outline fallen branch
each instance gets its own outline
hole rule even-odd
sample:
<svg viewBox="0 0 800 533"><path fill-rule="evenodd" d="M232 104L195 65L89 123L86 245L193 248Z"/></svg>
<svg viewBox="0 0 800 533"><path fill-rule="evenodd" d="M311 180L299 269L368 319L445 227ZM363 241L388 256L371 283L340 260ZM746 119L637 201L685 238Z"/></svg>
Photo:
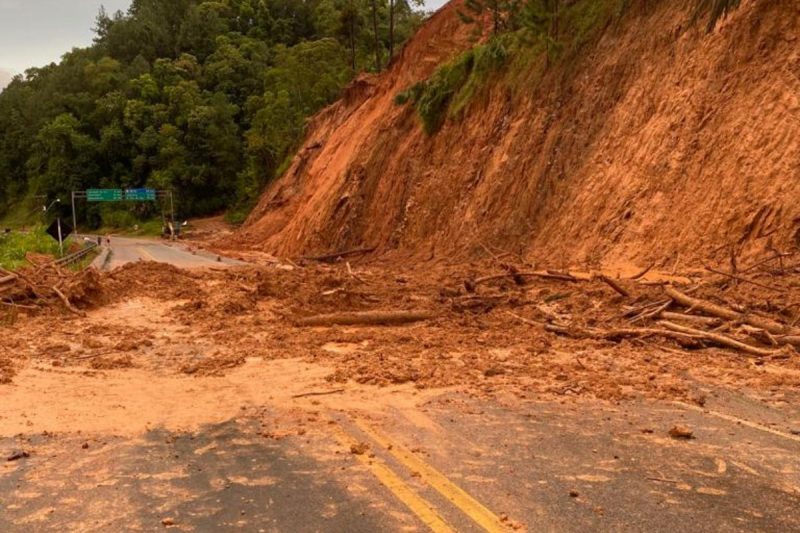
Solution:
<svg viewBox="0 0 800 533"><path fill-rule="evenodd" d="M345 391L344 387L339 389L328 391L323 391L311 392L293 395L290 397L295 398L299 398L315 396L319 396L337 394Z"/></svg>
<svg viewBox="0 0 800 533"><path fill-rule="evenodd" d="M317 256L304 256L303 259L321 262L333 262L340 258L366 254L370 253L376 250L375 246L370 248L363 248L353 249Z"/></svg>
<svg viewBox="0 0 800 533"><path fill-rule="evenodd" d="M674 302L670 299L662 303L657 307L655 309L651 309L644 311L630 320L632 324L645 319L660 315L664 311Z"/></svg>
<svg viewBox="0 0 800 533"><path fill-rule="evenodd" d="M764 284L748 279L738 275L732 274L725 272L706 266L705 269L710 272L716 274L721 275L728 278L745 283L751 284L759 287L778 292L785 292L785 289L780 288Z"/></svg>
<svg viewBox="0 0 800 533"><path fill-rule="evenodd" d="M751 271L759 267L776 259L781 259L785 257L790 257L795 254L790 252L788 253L779 253L764 260L758 262L752 265L741 270L742 273L746 273Z"/></svg>
<svg viewBox="0 0 800 533"><path fill-rule="evenodd" d="M754 355L763 356L768 356L775 355L779 351L761 348L753 346L723 335L676 324L668 321L660 321L659 325L676 332L694 336L696 338L712 341L718 344Z"/></svg>
<svg viewBox="0 0 800 533"><path fill-rule="evenodd" d="M326 314L297 319L294 324L301 327L318 326L343 325L396 325L405 324L427 320L436 317L435 313L428 311L369 311L365 312L349 312Z"/></svg>
<svg viewBox="0 0 800 533"><path fill-rule="evenodd" d="M621 295L626 298L630 298L630 292L624 288L615 280L603 274L599 274L598 278L607 284L615 291Z"/></svg>
<svg viewBox="0 0 800 533"><path fill-rule="evenodd" d="M74 307L66 296L56 287L52 287L53 292L59 297L69 311L79 316L84 317L87 315L84 312Z"/></svg>
<svg viewBox="0 0 800 533"><path fill-rule="evenodd" d="M695 346L697 339L694 335L662 329L648 328L617 328L609 330L570 327L551 324L547 324L544 330L565 335L576 338L593 338L607 340L617 340L622 338L635 337L641 338L655 336L660 336L677 340L682 343L688 343Z"/></svg>
<svg viewBox="0 0 800 533"><path fill-rule="evenodd" d="M638 280L645 276L655 265L657 263L651 263L651 264L641 271L628 279L632 280Z"/></svg>
<svg viewBox="0 0 800 533"><path fill-rule="evenodd" d="M719 327L723 322L721 318L692 315L681 313L663 311L657 314L658 316L664 319L671 320L677 320L681 321L692 322L710 327Z"/></svg>
<svg viewBox="0 0 800 533"><path fill-rule="evenodd" d="M25 309L30 310L36 310L41 309L38 307L33 305L29 305L19 304L11 302L0 301L0 305L4 305L9 307Z"/></svg>
<svg viewBox="0 0 800 533"><path fill-rule="evenodd" d="M679 303L694 310L698 310L710 315L715 316L729 320L739 321L765 330L774 334L800 334L800 331L772 320L738 312L728 308L703 300L691 297L679 291L670 285L665 288L666 294Z"/></svg>

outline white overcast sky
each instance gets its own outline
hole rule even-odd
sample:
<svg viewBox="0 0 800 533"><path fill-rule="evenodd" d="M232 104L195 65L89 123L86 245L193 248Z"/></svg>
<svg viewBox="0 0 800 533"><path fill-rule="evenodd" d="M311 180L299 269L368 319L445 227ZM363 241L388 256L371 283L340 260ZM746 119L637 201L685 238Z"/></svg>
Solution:
<svg viewBox="0 0 800 533"><path fill-rule="evenodd" d="M10 74L22 73L26 69L32 66L43 66L60 59L62 55L75 47L84 47L91 44L93 35L92 30L96 16L102 4L110 14L120 9L126 11L131 0L0 0L0 88L6 84ZM433 10L444 4L448 0L426 0L426 8Z"/></svg>

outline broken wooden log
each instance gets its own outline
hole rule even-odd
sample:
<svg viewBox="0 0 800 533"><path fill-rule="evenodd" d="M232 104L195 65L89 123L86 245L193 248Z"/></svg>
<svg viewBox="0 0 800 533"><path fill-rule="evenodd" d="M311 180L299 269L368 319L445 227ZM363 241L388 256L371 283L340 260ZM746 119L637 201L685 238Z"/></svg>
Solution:
<svg viewBox="0 0 800 533"><path fill-rule="evenodd" d="M764 356L769 356L774 355L779 352L775 350L766 349L750 345L727 336L676 324L668 321L659 321L658 324L673 331L693 336L698 339L706 340L753 355Z"/></svg>
<svg viewBox="0 0 800 533"><path fill-rule="evenodd" d="M297 319L294 324L301 327L320 326L343 325L399 325L412 323L427 320L435 317L437 315L430 311L367 311L363 312L345 312L319 315Z"/></svg>
<svg viewBox="0 0 800 533"><path fill-rule="evenodd" d="M791 335L800 334L800 330L777 322L770 319L743 313L703 300L689 296L679 291L672 286L667 286L665 289L666 294L671 297L674 301L694 310L700 311L709 315L715 316L729 320L739 321L765 330L773 334L784 335Z"/></svg>

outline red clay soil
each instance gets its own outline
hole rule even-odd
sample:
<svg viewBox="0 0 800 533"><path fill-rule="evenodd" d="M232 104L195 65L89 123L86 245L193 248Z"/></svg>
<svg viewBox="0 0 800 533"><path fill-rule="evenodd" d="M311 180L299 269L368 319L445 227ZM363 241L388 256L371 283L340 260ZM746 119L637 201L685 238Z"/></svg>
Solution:
<svg viewBox="0 0 800 533"><path fill-rule="evenodd" d="M687 9L667 1L644 10L638 3L566 69L559 65L540 78L541 64L531 64L528 72L498 73L483 98L478 98L462 119L450 119L433 138L425 135L412 107L393 104L395 95L430 75L437 66L471 45L467 28L458 19L454 1L433 16L384 75L358 78L340 101L320 113L310 125L307 139L289 170L267 190L242 230L220 246L266 251L283 257L367 246L400 258L457 260L486 256L486 246L519 254L530 261L559 265L639 263L688 264L711 260L728 261L733 247L739 259L758 256L770 249L787 250L800 242L800 13L795 2L747 1L708 36L701 25L689 26Z"/></svg>

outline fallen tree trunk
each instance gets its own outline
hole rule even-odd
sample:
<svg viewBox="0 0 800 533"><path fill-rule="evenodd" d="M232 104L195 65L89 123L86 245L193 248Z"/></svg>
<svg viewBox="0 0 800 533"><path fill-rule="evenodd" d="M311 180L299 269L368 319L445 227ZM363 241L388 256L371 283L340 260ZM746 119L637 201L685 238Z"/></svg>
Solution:
<svg viewBox="0 0 800 533"><path fill-rule="evenodd" d="M754 355L763 356L769 356L774 355L779 352L776 350L771 350L753 346L723 335L676 324L668 321L660 321L659 325L676 332L682 333L693 336L698 339L709 340L721 345Z"/></svg>
<svg viewBox="0 0 800 533"><path fill-rule="evenodd" d="M364 312L348 312L319 315L297 319L294 324L301 327L318 326L343 325L398 325L412 323L427 320L435 317L437 315L430 311L368 311Z"/></svg>
<svg viewBox="0 0 800 533"><path fill-rule="evenodd" d="M783 335L788 334L800 334L800 330L787 326L766 318L740 313L731 309L703 300L691 297L679 291L670 285L665 288L666 294L671 297L674 301L692 309L698 310L710 315L715 316L729 320L739 321L775 334Z"/></svg>

